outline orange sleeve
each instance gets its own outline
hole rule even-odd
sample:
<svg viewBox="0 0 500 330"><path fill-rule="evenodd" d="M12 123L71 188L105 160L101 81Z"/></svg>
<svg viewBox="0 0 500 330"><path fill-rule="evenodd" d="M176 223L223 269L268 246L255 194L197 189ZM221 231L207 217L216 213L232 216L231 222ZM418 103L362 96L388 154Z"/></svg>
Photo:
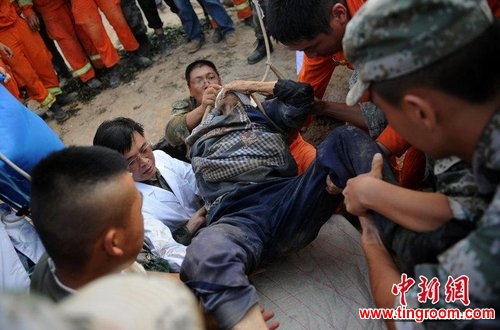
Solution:
<svg viewBox="0 0 500 330"><path fill-rule="evenodd" d="M378 142L382 144L390 151L392 156L399 157L403 155L406 150L411 146L406 139L405 139L398 133L389 125L387 126L382 132L376 140Z"/></svg>
<svg viewBox="0 0 500 330"><path fill-rule="evenodd" d="M311 58L304 54L302 66L298 76L298 81L310 84L313 87L315 96L320 99L322 99L336 65L334 61L332 61L332 56L318 57Z"/></svg>
<svg viewBox="0 0 500 330"><path fill-rule="evenodd" d="M322 99L331 78L331 76L336 66L335 62L332 60L332 56L318 57L311 58L304 54L302 66L298 76L298 81L309 84L313 87L315 98ZM312 116L310 113L302 126L306 127L310 126L312 122Z"/></svg>
<svg viewBox="0 0 500 330"><path fill-rule="evenodd" d="M351 17L365 4L367 0L347 0L346 4L350 14L351 14Z"/></svg>
<svg viewBox="0 0 500 330"><path fill-rule="evenodd" d="M346 62L342 52L338 52L327 56L310 58L304 53L302 66L298 76L298 81L301 82L308 83L313 87L316 98L322 99L331 78L337 62ZM359 10L366 1L367 0L347 0L347 6L350 13L352 16Z"/></svg>
<svg viewBox="0 0 500 330"><path fill-rule="evenodd" d="M289 136L291 140L289 145L292 155L296 161L299 175L305 172L307 169L316 158L316 148L302 138L301 134L296 131Z"/></svg>
<svg viewBox="0 0 500 330"><path fill-rule="evenodd" d="M496 18L500 18L500 0L488 0L488 4L491 9L493 14Z"/></svg>

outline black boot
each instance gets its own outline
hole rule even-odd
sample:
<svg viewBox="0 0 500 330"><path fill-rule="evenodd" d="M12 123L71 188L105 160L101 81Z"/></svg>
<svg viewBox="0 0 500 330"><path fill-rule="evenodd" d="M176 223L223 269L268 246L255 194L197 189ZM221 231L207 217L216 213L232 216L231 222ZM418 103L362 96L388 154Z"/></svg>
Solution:
<svg viewBox="0 0 500 330"><path fill-rule="evenodd" d="M122 74L120 64L117 64L115 65L109 69L109 83L111 88L114 88L121 84L121 76Z"/></svg>
<svg viewBox="0 0 500 330"><path fill-rule="evenodd" d="M166 35L162 33L163 34L157 35L157 43L161 53L166 56L171 55L173 51L167 39L167 37Z"/></svg>
<svg viewBox="0 0 500 330"><path fill-rule="evenodd" d="M146 68L152 64L152 60L147 57L140 55L138 51L134 51L132 52L128 52L128 63L135 65L142 68Z"/></svg>
<svg viewBox="0 0 500 330"><path fill-rule="evenodd" d="M266 53L265 40L263 39L257 39L257 46L253 52L248 56L247 60L248 64L252 65L259 62L260 61L266 57ZM271 42L269 39L269 47L271 54L273 51L273 47Z"/></svg>
<svg viewBox="0 0 500 330"><path fill-rule="evenodd" d="M76 100L76 99L78 95L76 92L67 93L63 92L63 93L56 95L56 103L60 106L64 106Z"/></svg>
<svg viewBox="0 0 500 330"><path fill-rule="evenodd" d="M49 111L54 119L56 119L57 123L61 123L65 121L69 118L69 115L56 103L58 102L54 102L49 108Z"/></svg>
<svg viewBox="0 0 500 330"><path fill-rule="evenodd" d="M139 44L139 48L136 52L138 53L138 55L150 58L152 54L152 46L151 42L146 34L147 33L141 33L137 34L134 34L135 37Z"/></svg>

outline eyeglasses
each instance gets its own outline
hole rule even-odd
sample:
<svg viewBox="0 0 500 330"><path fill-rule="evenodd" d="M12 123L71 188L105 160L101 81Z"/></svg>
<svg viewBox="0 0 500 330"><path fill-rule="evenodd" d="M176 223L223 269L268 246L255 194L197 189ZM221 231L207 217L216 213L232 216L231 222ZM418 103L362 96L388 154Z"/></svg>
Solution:
<svg viewBox="0 0 500 330"><path fill-rule="evenodd" d="M149 143L145 143L140 149L138 154L129 158L128 159L128 168L131 169L135 168L138 165L141 158L146 158L148 154L152 152L152 147Z"/></svg>
<svg viewBox="0 0 500 330"><path fill-rule="evenodd" d="M200 77L195 79L190 83L197 86L198 87L203 87L206 81L208 81L210 85L211 84L219 84L219 77L217 74L213 73L210 73L205 76L206 77Z"/></svg>

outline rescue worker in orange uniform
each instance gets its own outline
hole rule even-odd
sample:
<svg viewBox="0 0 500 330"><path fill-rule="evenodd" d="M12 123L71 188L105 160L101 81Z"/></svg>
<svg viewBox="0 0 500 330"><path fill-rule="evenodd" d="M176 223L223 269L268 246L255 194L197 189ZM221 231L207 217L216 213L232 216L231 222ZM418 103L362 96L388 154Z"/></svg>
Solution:
<svg viewBox="0 0 500 330"><path fill-rule="evenodd" d="M251 26L252 25L253 13L249 0L232 0L233 3L236 10L237 17L241 20L247 25Z"/></svg>
<svg viewBox="0 0 500 330"><path fill-rule="evenodd" d="M309 83L313 86L315 95L318 99L322 99L329 84L333 72L337 66L342 65L352 68L343 55L342 42L346 26L350 19L364 4L367 0L339 0L328 2L318 0L304 1L272 0L269 5L267 16L268 29L273 36L290 49L304 52L302 66L297 81ZM406 140L393 130L390 126L384 129L385 125L373 115L370 126L366 124L368 116L374 113L369 106L370 95L366 95L357 106L349 107L345 103L327 102L321 102L321 114L330 116L377 133L371 134L388 152L390 156L398 156L408 149L411 154L406 154L402 168L398 168L400 183L405 184L409 188L417 188L424 172L425 156L421 151L410 147ZM500 0L487 0L495 16L500 15ZM314 160L313 151L303 150L303 162L310 162ZM322 17L324 13L330 15L326 19ZM312 32L311 26L315 27L316 31Z"/></svg>
<svg viewBox="0 0 500 330"><path fill-rule="evenodd" d="M51 56L44 44L42 39L38 33L30 29L26 21L18 15L19 6L14 2L7 0L0 0L0 41L11 49L11 56L7 56L4 52L0 53L2 59L11 69L18 84L25 87L28 93L28 96L40 103L42 107L46 107L52 115L58 122L64 122L69 116L59 107L72 101L72 97L62 93L55 71L51 62Z"/></svg>
<svg viewBox="0 0 500 330"><path fill-rule="evenodd" d="M121 83L121 77L119 65L120 56L115 48L108 35L103 24L99 10L103 12L106 18L115 31L120 41L124 48L128 53L129 59L132 63L142 67L150 66L153 62L148 58L138 54L139 45L123 15L119 0L71 0L71 7L76 25L82 28L88 36L99 53L102 61L105 67L110 69L110 86L115 87Z"/></svg>
<svg viewBox="0 0 500 330"><path fill-rule="evenodd" d="M297 81L312 84L317 99L321 100L327 90L333 72L337 66L346 66L353 69L344 56L342 48L342 39L346 25L350 19L364 4L367 0L340 0L329 3L317 1L309 2L307 8L301 7L294 11L292 2L280 1L276 0L270 3L267 17L268 27L272 35L290 49L304 51L303 62ZM317 102L317 113L323 115L330 116L367 130L375 139L384 129L386 125L385 117L370 101L367 95L357 106L349 107L344 103L330 102ZM420 180L425 166L425 157L419 150L412 149L413 156L409 158L405 168L415 175L420 175L419 179L405 176L405 180L413 183ZM306 31L304 23L292 21L298 17L307 21L315 20L315 25L324 24L323 32L313 31ZM307 145L299 152L303 155L302 162L309 163L314 160L315 152L308 150ZM389 144L397 140L390 131L382 142L389 151L401 150ZM329 12L328 21L320 18L314 11ZM308 126L313 118L309 118Z"/></svg>
<svg viewBox="0 0 500 330"><path fill-rule="evenodd" d="M19 90L16 82L14 79L9 67L2 61L0 56L0 73L1 77L0 81L12 95L16 97L21 102ZM1 43L0 44L0 52L3 56L12 57L12 52L10 48Z"/></svg>
<svg viewBox="0 0 500 330"><path fill-rule="evenodd" d="M19 0L23 15L32 29L36 31L39 30L36 13L33 10L33 4L42 17L46 27L47 34L51 39L56 41L62 52L66 60L72 69L75 76L92 88L97 88L101 86L101 82L97 78L93 67L87 55L88 52L93 58L100 58L99 54L93 45L91 41L86 35L81 28L76 28L69 3L64 0ZM82 46L88 51L86 52L82 47Z"/></svg>

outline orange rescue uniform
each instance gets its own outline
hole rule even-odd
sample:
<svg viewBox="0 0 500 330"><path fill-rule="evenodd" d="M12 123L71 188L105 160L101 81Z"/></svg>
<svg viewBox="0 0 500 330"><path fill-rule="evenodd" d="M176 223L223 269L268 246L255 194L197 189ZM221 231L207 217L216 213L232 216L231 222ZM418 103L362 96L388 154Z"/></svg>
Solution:
<svg viewBox="0 0 500 330"><path fill-rule="evenodd" d="M393 165L399 178L399 182L401 186L409 188L418 188L423 177L425 169L425 154L419 150L413 147L398 133L389 125L376 140L385 146L396 158L406 154L401 168L393 157ZM298 77L298 81L306 82L312 85L314 89L316 98L322 99L330 80L332 74L337 65L346 65L352 69L350 65L346 60L342 51L340 51L330 56L310 58L304 54L302 67ZM347 7L352 17L367 0L347 0ZM500 0L488 0L488 3L495 17L500 17ZM369 95L365 95L362 102L366 102L370 99Z"/></svg>
<svg viewBox="0 0 500 330"><path fill-rule="evenodd" d="M110 68L117 64L120 58L107 33L103 24L99 10L101 10L115 31L119 39L126 51L131 52L135 51L140 47L123 15L119 0L71 0L71 7L76 25L81 27L90 39L97 50L105 67Z"/></svg>
<svg viewBox="0 0 500 330"><path fill-rule="evenodd" d="M18 8L16 3L12 3L8 0L0 0L0 41L12 49L13 54L10 58L1 53L2 59L11 69L18 84L26 87L29 97L37 101L44 107L50 107L55 101L55 96L61 93L57 76L51 62L51 56L38 32L32 31L26 22L17 13Z"/></svg>
<svg viewBox="0 0 500 330"><path fill-rule="evenodd" d="M236 10L237 16L240 20L244 20L245 19L253 16L253 12L249 2L249 0L232 0L234 7Z"/></svg>
<svg viewBox="0 0 500 330"><path fill-rule="evenodd" d="M302 67L298 77L298 81L308 83L312 85L316 97L321 99L323 96L330 80L332 74L336 66L340 64L345 65L347 64L342 51L331 56L323 57L309 58L304 54ZM312 145L303 140L299 132L296 131L291 134L292 141L290 147L292 154L296 161L299 168L299 173L304 172L316 158L316 150ZM351 16L366 2L362 0L347 0L347 6ZM310 115L306 121L306 126L310 125L312 118Z"/></svg>
<svg viewBox="0 0 500 330"><path fill-rule="evenodd" d="M348 63L342 50L331 55L311 58L304 54L302 66L298 77L298 81L310 83L313 87L316 98L322 99L335 69L339 65L344 65L353 70L353 67ZM401 168L397 165L397 160L393 157L392 162L400 180L399 181L401 185L410 188L417 188L423 176L425 168L425 155L420 151L411 147L411 151L407 154ZM406 141L396 132L390 126L389 125L383 132L377 141L382 143L391 151L396 151L403 153L410 147ZM366 0L347 0L347 7L351 17L363 6ZM312 162L311 153L306 153L310 157L304 160L307 162ZM366 102L370 99L369 95L365 95L362 102ZM312 118L310 115L305 125L310 125ZM402 150L403 144L407 144L406 149ZM389 130L384 136L384 132L389 129Z"/></svg>
<svg viewBox="0 0 500 330"><path fill-rule="evenodd" d="M352 69L352 68L345 58L342 50L331 55L311 58L304 54L302 66L298 76L298 81L302 82L306 82L312 85L314 89L315 95L317 98L322 99L334 70L339 65L346 65ZM346 2L349 13L351 17L359 10L366 1L367 0L347 0Z"/></svg>
<svg viewBox="0 0 500 330"><path fill-rule="evenodd" d="M5 72L11 76L11 78L8 83L3 82L4 87L14 96L20 101L21 101L20 94L17 84L14 78L13 74L10 69L0 58L0 67L4 68Z"/></svg>
<svg viewBox="0 0 500 330"><path fill-rule="evenodd" d="M96 55L100 57L97 51L90 40L80 28L76 28L74 22L69 3L64 0L33 0L33 3L29 0L20 2L23 14L26 17L35 14L32 8L32 4L34 4L37 11L42 15L49 37L57 42L65 58L68 62L73 71L74 75L78 76L84 83L95 77L95 72L83 47L87 50L90 55Z"/></svg>

